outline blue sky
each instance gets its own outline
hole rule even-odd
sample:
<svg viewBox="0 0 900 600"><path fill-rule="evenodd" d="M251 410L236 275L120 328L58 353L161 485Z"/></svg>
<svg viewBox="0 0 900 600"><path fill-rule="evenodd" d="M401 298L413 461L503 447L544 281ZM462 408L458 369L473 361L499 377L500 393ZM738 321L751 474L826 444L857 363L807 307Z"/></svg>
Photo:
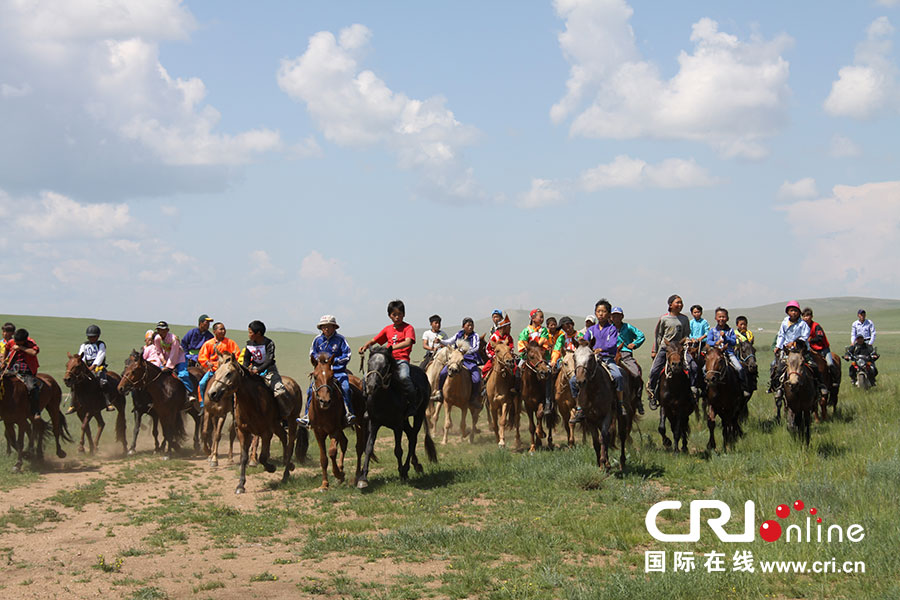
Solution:
<svg viewBox="0 0 900 600"><path fill-rule="evenodd" d="M629 3L619 0L475 3L272 3L74 0L62 4L0 1L0 214L8 225L0 244L3 312L189 323L202 311L233 324L260 317L271 326L311 329L321 313L334 313L350 334L370 333L385 323L385 302L401 296L415 325L437 311L450 323L500 307L586 312L604 295L636 317L656 314L673 291L704 305L748 306L796 296L900 296L895 254L900 244L900 207L898 1L762 3Z"/></svg>

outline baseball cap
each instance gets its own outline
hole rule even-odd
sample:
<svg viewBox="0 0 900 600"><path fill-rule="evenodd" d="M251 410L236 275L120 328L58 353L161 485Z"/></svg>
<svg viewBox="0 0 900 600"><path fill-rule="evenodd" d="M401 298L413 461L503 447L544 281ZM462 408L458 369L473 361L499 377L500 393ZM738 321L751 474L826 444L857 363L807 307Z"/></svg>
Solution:
<svg viewBox="0 0 900 600"><path fill-rule="evenodd" d="M198 322L207 321L211 321L215 320L208 316L206 313L199 315Z"/></svg>
<svg viewBox="0 0 900 600"><path fill-rule="evenodd" d="M162 320L157 323L156 327L157 331L159 329L169 329L168 323Z"/></svg>

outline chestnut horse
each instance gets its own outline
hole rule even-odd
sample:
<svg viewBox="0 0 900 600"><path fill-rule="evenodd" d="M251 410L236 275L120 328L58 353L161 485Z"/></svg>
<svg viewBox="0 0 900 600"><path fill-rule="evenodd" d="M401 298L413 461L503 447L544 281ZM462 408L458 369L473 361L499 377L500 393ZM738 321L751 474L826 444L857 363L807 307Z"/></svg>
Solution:
<svg viewBox="0 0 900 600"><path fill-rule="evenodd" d="M103 416L106 406L106 401L98 378L85 363L82 355L67 353L68 358L63 380L65 385L72 390L73 398L72 402L81 423L81 435L77 452L85 453L84 441L86 436L89 444L89 452L92 456L99 447L99 440L105 425ZM125 397L116 390L120 380L119 374L107 370L107 384L112 392L114 405L117 411L115 430L116 441L121 443L123 454L128 452L126 438ZM92 439L90 423L91 418L96 421L97 428L96 439Z"/></svg>
<svg viewBox="0 0 900 600"><path fill-rule="evenodd" d="M312 397L309 402L309 413L310 427L314 433L320 449L320 464L322 471L322 482L320 489L329 488L328 473L328 463L330 457L333 475L341 482L345 480L344 461L348 440L344 432L344 423L345 411L341 387L335 380L333 374L333 356L320 353L312 376ZM355 376L348 374L353 410L357 418L354 427L356 435L356 451L357 459L354 483L360 474L367 440L368 422L364 419L365 401L361 387L361 381ZM326 452L325 443L328 436L332 439L330 447Z"/></svg>
<svg viewBox="0 0 900 600"><path fill-rule="evenodd" d="M0 375L0 418L4 423L6 442L17 451L17 459L12 469L15 474L21 471L25 452L24 436L28 432L31 443L37 443L37 460L43 461L43 438L46 433L46 423L40 418L34 418L30 405L29 395L26 386L14 373L6 371ZM56 454L58 458L66 458L66 453L61 449L60 436L64 441L71 442L65 418L60 409L62 395L61 390L54 378L46 374L40 374L36 377L41 381L41 390L39 396L39 410L48 410L56 443Z"/></svg>
<svg viewBox="0 0 900 600"><path fill-rule="evenodd" d="M575 427L569 422L574 413L577 404L576 399L572 395L569 383L572 377L575 373L575 365L574 352L570 351L564 353L562 366L556 376L555 385L555 398L558 411L566 431L568 445L571 449L575 447Z"/></svg>
<svg viewBox="0 0 900 600"><path fill-rule="evenodd" d="M521 369L521 402L528 416L531 441L529 451L530 455L542 447L544 411L544 404L546 385L546 381L550 376L550 368L548 363L544 358L544 350L537 344L529 341ZM552 449L552 437L548 441Z"/></svg>
<svg viewBox="0 0 900 600"><path fill-rule="evenodd" d="M181 413L187 397L184 385L172 375L166 375L163 369L144 359L140 351L132 350L123 372L117 390L124 395L135 390L145 392L151 399L152 405L162 427L163 443L159 448L165 452L164 459L168 460L174 452L180 450L180 444L186 436L184 424Z"/></svg>
<svg viewBox="0 0 900 600"><path fill-rule="evenodd" d="M817 398L820 396L815 379L810 368L805 362L802 350L794 348L787 351L786 364L783 382L785 402L788 410L789 423L793 425L794 429L808 447L810 440L811 416L816 407Z"/></svg>
<svg viewBox="0 0 900 600"><path fill-rule="evenodd" d="M577 388L576 405L582 409L584 416L583 428L589 432L592 439L598 467L607 471L611 469L608 454L610 448L615 448L615 438L618 427L616 416L616 408L617 402L614 382L605 369L601 367L596 356L586 341L579 339L579 344L574 353L574 371ZM624 469L625 461L624 438L620 432L621 443L620 470Z"/></svg>
<svg viewBox="0 0 900 600"><path fill-rule="evenodd" d="M491 343L495 352L491 366L484 384L488 401L488 409L491 416L491 425L495 434L495 440L500 448L506 447L505 434L506 429L515 429L515 449L521 448L521 442L519 430L519 402L514 390L515 380L515 359L509 346L501 341Z"/></svg>
<svg viewBox="0 0 900 600"><path fill-rule="evenodd" d="M836 353L831 353L835 368L829 368L826 359L817 352L812 352L821 380L828 390L827 396L820 397L815 412L816 421L823 421L827 420L827 410L828 406L836 407L839 393L841 378L841 359Z"/></svg>
<svg viewBox="0 0 900 600"><path fill-rule="evenodd" d="M445 406L445 418L442 444L446 446L449 431L452 426L451 411L453 407L459 408L461 412L460 427L461 440L469 437L469 443L474 443L474 437L478 418L482 409L480 405L476 406L470 403L472 392L472 386L471 375L464 363L465 354L470 347L464 342L458 342L460 348L449 348L450 354L447 363L448 372L442 388L442 395ZM467 434L466 427L466 417L469 410L472 415L472 430Z"/></svg>
<svg viewBox="0 0 900 600"><path fill-rule="evenodd" d="M737 439L744 434L740 426L740 417L744 406L743 389L738 374L731 365L729 360L724 350L718 346L708 346L705 359L705 378L707 386L707 395L705 403L709 433L708 449L715 450L716 446L715 437L716 415L722 420L723 440L723 447L727 453L729 444L733 447Z"/></svg>
<svg viewBox="0 0 900 600"><path fill-rule="evenodd" d="M399 476L403 480L408 479L410 464L419 474L424 471L416 455L417 436L425 420L425 412L428 404L430 387L425 373L417 366L409 365L410 378L416 393L413 405L408 405L396 376L397 364L390 348L377 345L370 348L364 379L363 390L366 397L366 411L369 417L367 442L362 471L357 478L357 489L365 489L368 485L369 461L374 457L374 447L379 427L384 426L394 430L394 452L397 459ZM437 452L428 427L426 425L424 444L429 462L437 462ZM406 433L408 447L406 460L403 462L402 437Z"/></svg>
<svg viewBox="0 0 900 600"><path fill-rule="evenodd" d="M673 432L674 442L674 451L679 453L679 442L681 442L681 451L687 452L688 435L690 430L689 417L695 409L695 402L691 393L689 376L682 343L674 341L668 341L666 348L666 361L664 373L659 382L659 421L658 430L662 438L664 448L673 447L672 441L666 436L666 418L668 420Z"/></svg>
<svg viewBox="0 0 900 600"><path fill-rule="evenodd" d="M204 406L202 422L202 434L204 450L208 457L208 462L211 467L218 467L218 452L222 431L226 420L229 415L233 418L229 431L228 464L233 463L233 444L236 437L236 429L234 419L234 394L223 394L215 399L210 398L208 392L204 400Z"/></svg>
<svg viewBox="0 0 900 600"><path fill-rule="evenodd" d="M292 409L286 418L288 422L287 432L281 424L280 412L272 392L261 376L252 373L240 363L232 353L217 353L219 366L207 387L206 393L213 401L225 394L233 394L235 405L234 413L237 435L241 449L241 465L239 481L234 493L240 494L245 492L246 470L249 460L251 443L253 435L259 436L261 445L258 461L269 474L276 470L275 465L269 462L271 439L274 433L282 443L284 469L281 482L287 481L295 465L291 461L298 435L298 425L296 421L301 412L302 402L302 392L296 381L282 374L281 379L287 390ZM306 444L302 444L296 449L303 454L297 460L302 460L305 455ZM300 435L309 443L306 430L302 429Z"/></svg>

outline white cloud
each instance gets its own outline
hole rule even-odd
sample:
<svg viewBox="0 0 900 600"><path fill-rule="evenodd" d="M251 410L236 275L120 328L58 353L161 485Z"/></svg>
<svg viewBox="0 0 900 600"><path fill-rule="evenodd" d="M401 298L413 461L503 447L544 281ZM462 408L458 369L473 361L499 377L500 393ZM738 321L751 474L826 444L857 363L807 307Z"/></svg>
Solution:
<svg viewBox="0 0 900 600"><path fill-rule="evenodd" d="M170 205L161 205L160 210L163 215L169 217L176 217L180 215L180 211L177 207Z"/></svg>
<svg viewBox="0 0 900 600"><path fill-rule="evenodd" d="M555 0L557 15L566 20L566 29L559 37L560 46L571 65L566 95L551 109L551 119L558 123L574 114L570 134L596 138L628 139L642 137L691 140L709 144L725 156L760 158L769 153L763 141L781 130L787 120L789 63L780 55L792 41L786 34L767 41L753 36L748 42L719 31L716 21L706 18L694 23L690 39L695 46L692 54L682 51L678 57L679 72L669 80L664 80L655 64L641 59L629 21L633 11L623 0ZM591 104L577 115L586 100Z"/></svg>
<svg viewBox="0 0 900 600"><path fill-rule="evenodd" d="M778 209L785 212L786 220L798 242L807 252L799 272L811 281L843 282L849 290L854 290L862 296L869 285L890 283L895 285L900 283L900 273L896 268L896 250L900 245L900 180L854 186L840 185L833 188L831 197L798 201Z"/></svg>
<svg viewBox="0 0 900 600"><path fill-rule="evenodd" d="M14 220L15 225L41 238L63 238L82 237L103 238L119 233L132 223L128 206L124 204L102 204L80 203L58 193L46 191L35 201L27 202L24 209L19 211Z"/></svg>
<svg viewBox="0 0 900 600"><path fill-rule="evenodd" d="M861 147L855 142L849 138L835 133L830 142L829 154L833 157L837 158L854 157L860 156L863 153Z"/></svg>
<svg viewBox="0 0 900 600"><path fill-rule="evenodd" d="M655 165L624 155L619 155L611 162L586 170L581 176L581 187L587 191L594 191L605 188L678 188L707 187L715 184L716 180L692 159L688 160L673 158L666 159Z"/></svg>
<svg viewBox="0 0 900 600"><path fill-rule="evenodd" d="M368 48L371 32L365 26L357 24L341 31L337 39L331 32L321 31L310 38L306 51L297 58L283 60L278 73L279 87L295 100L304 102L310 115L327 140L342 146L359 147L382 146L395 153L400 167L420 169L428 180L450 195L465 194L479 196L476 185L459 186L455 182L466 178L467 170L461 159L461 149L472 142L477 133L476 129L458 121L443 97L436 96L423 100L414 99L393 90L371 70L362 69L358 61Z"/></svg>
<svg viewBox="0 0 900 600"><path fill-rule="evenodd" d="M808 177L792 182L785 181L780 187L777 194L779 198L811 198L817 196L816 184L814 179Z"/></svg>
<svg viewBox="0 0 900 600"><path fill-rule="evenodd" d="M551 180L534 178L529 191L522 194L519 199L519 205L524 208L536 208L550 205L561 204L564 200L564 196L557 183Z"/></svg>
<svg viewBox="0 0 900 600"><path fill-rule="evenodd" d="M888 39L895 31L887 17L882 16L874 20L867 29L867 39L860 43L855 50L853 65L845 66L839 70L837 80L833 82L831 90L824 103L824 109L830 115L864 119L871 118L889 110L896 110L900 105L900 86L897 79L897 67L891 60L892 41Z"/></svg>
<svg viewBox="0 0 900 600"><path fill-rule="evenodd" d="M877 4L883 6L887 7L891 7L900 6L900 0L877 0Z"/></svg>
<svg viewBox="0 0 900 600"><path fill-rule="evenodd" d="M300 274L300 278L310 281L327 281L348 282L349 280L343 269L343 264L337 259L324 257L319 251L312 251L301 260Z"/></svg>

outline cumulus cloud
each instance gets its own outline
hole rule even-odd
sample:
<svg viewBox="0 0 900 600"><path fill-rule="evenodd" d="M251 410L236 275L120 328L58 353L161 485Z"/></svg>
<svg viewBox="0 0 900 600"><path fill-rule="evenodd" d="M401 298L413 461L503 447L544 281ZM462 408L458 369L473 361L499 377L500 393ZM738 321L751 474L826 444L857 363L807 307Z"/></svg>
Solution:
<svg viewBox="0 0 900 600"><path fill-rule="evenodd" d="M40 179L46 187L48 171L57 180L107 180L107 186L116 186L116 174L124 172L122 186L139 174L155 182L154 187L187 189L186 179L198 182L201 187L220 186L228 170L210 175L206 169L248 163L261 153L284 148L278 132L262 127L232 134L219 131L220 113L205 101L207 90L202 79L173 77L160 61L160 42L187 38L197 23L179 0L165 0L149 3L139 0L75 0L64 2L5 2L0 5L0 70L0 128L5 132L0 148L0 178L26 189Z"/></svg>
<svg viewBox="0 0 900 600"><path fill-rule="evenodd" d="M519 199L519 205L524 208L536 208L544 206L559 204L564 201L564 197L558 183L548 179L533 178L530 190L522 194Z"/></svg>
<svg viewBox="0 0 900 600"><path fill-rule="evenodd" d="M900 246L900 181L889 181L855 186L840 185L834 187L830 197L798 201L780 208L785 214L786 220L800 244L807 251L801 271L810 280L842 281L849 289L858 292L873 284L900 284L900 275L896 268L896 248Z"/></svg>
<svg viewBox="0 0 900 600"><path fill-rule="evenodd" d="M450 195L460 197L479 195L477 188L471 181L471 174L461 159L462 148L472 142L477 133L476 129L458 121L441 96L418 100L393 90L372 71L361 67L360 59L369 46L371 31L363 25L357 24L340 31L337 37L329 31L318 32L310 38L306 51L296 58L283 60L278 73L278 86L293 99L305 103L307 110L326 139L341 146L358 147L382 146L394 152L401 168L420 170L428 180ZM468 185L459 185L460 181L469 181Z"/></svg>
<svg viewBox="0 0 900 600"><path fill-rule="evenodd" d="M121 233L123 229L132 224L128 206L124 204L104 204L80 203L66 196L45 190L36 200L27 200L14 211L7 210L13 217L14 225L39 238L102 238ZM4 194L0 199L0 203L9 206L14 202L9 196Z"/></svg>
<svg viewBox="0 0 900 600"><path fill-rule="evenodd" d="M792 182L785 181L780 187L777 194L779 198L811 198L817 196L816 184L814 179L808 177Z"/></svg>
<svg viewBox="0 0 900 600"><path fill-rule="evenodd" d="M838 158L855 157L862 155L862 150L860 146L850 138L835 133L830 142L829 153L832 157Z"/></svg>
<svg viewBox="0 0 900 600"><path fill-rule="evenodd" d="M349 280L343 269L343 264L337 258L327 258L318 251L312 251L302 259L300 270L300 278L310 281L336 281L345 282Z"/></svg>
<svg viewBox="0 0 900 600"><path fill-rule="evenodd" d="M673 158L666 159L657 164L649 164L643 160L620 154L609 164L601 164L582 173L581 178L581 187L587 191L594 191L605 188L663 188L667 189L699 187L707 187L715 184L716 180L692 159L688 160Z"/></svg>
<svg viewBox="0 0 900 600"><path fill-rule="evenodd" d="M690 39L694 44L693 53L682 51L678 57L679 71L669 80L662 79L658 66L641 58L629 20L633 11L624 0L555 0L554 5L558 16L566 20L566 30L559 35L560 48L571 65L566 94L551 109L550 116L557 124L575 114L570 129L570 134L595 138L631 139L641 137L690 140L708 144L727 157L761 158L768 153L764 140L780 131L787 121L789 64L781 55L792 41L787 35L770 40L754 37L746 41L720 31L715 21L705 17L693 25Z"/></svg>
<svg viewBox="0 0 900 600"><path fill-rule="evenodd" d="M892 41L888 38L896 31L886 16L881 16L874 20L867 29L867 38L856 47L853 65L843 66L838 73L838 79L833 82L830 93L824 102L824 109L829 115L865 119L871 118L889 110L896 110L900 105L900 85L897 78L897 67L891 60Z"/></svg>

